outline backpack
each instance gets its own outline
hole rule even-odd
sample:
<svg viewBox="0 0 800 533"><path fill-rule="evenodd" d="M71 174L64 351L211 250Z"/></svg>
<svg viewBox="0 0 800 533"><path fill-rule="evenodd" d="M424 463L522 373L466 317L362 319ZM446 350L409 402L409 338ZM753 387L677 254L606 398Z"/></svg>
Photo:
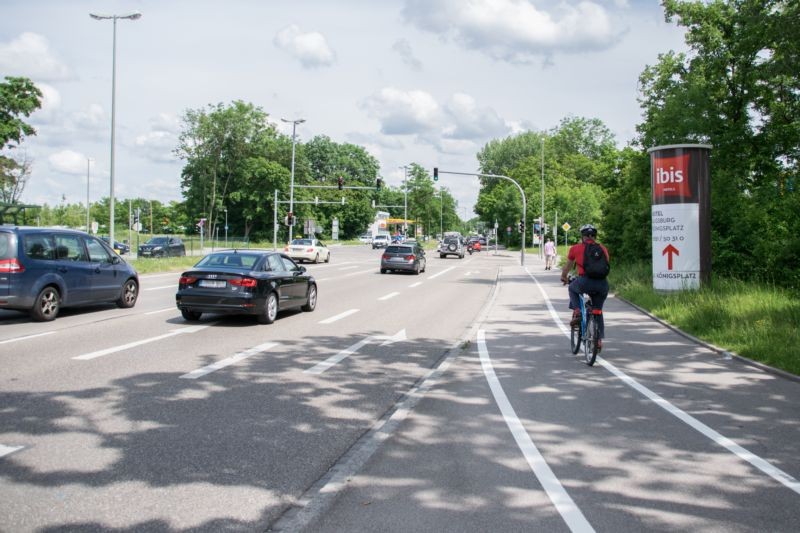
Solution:
<svg viewBox="0 0 800 533"><path fill-rule="evenodd" d="M585 276L592 279L606 279L610 270L610 264L601 246L597 243L586 243L584 246L584 257L583 266Z"/></svg>

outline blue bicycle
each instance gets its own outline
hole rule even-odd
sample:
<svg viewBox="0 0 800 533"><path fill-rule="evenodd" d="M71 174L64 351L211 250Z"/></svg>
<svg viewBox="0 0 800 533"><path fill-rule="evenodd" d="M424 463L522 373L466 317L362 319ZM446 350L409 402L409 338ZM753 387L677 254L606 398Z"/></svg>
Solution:
<svg viewBox="0 0 800 533"><path fill-rule="evenodd" d="M580 349L583 348L585 363L592 367L600 350L597 340L599 339L599 316L602 315L602 310L593 308L591 294L583 294L580 300L581 323L571 328L570 339L570 346L573 354L577 354Z"/></svg>

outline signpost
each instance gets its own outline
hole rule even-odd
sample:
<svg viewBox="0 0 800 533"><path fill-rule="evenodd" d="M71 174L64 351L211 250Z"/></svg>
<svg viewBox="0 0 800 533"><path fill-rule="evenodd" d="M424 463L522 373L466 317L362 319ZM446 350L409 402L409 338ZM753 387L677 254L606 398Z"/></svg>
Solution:
<svg viewBox="0 0 800 533"><path fill-rule="evenodd" d="M652 204L652 252L653 286L655 290L672 291L699 288L701 282L709 282L711 266L709 152L712 146L704 145L686 144L655 147L649 150L651 162Z"/></svg>
<svg viewBox="0 0 800 533"><path fill-rule="evenodd" d="M338 240L339 226L339 222L338 218L334 218L332 222L332 239L334 240Z"/></svg>

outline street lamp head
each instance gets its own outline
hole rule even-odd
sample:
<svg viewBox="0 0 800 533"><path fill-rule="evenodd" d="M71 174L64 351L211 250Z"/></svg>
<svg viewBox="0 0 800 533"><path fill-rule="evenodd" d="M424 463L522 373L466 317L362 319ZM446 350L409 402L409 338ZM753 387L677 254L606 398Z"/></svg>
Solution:
<svg viewBox="0 0 800 533"><path fill-rule="evenodd" d="M292 120L283 118L281 118L281 121L288 123L300 124L305 122L305 119L296 119Z"/></svg>
<svg viewBox="0 0 800 533"><path fill-rule="evenodd" d="M89 13L90 17L96 20L118 19L122 19L137 20L143 15L139 12L134 12L129 14L123 15L112 15Z"/></svg>

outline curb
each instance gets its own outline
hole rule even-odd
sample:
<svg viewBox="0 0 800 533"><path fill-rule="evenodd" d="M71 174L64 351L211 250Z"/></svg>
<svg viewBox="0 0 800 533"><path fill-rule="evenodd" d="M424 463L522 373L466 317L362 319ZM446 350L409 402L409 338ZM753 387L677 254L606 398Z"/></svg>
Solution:
<svg viewBox="0 0 800 533"><path fill-rule="evenodd" d="M774 375L796 382L800 383L800 376L788 372L745 357L733 352L724 349L685 332L673 325L654 315L647 310L614 293L614 297L639 311L669 329L689 340L723 356L723 358L728 360L735 359L743 363Z"/></svg>

